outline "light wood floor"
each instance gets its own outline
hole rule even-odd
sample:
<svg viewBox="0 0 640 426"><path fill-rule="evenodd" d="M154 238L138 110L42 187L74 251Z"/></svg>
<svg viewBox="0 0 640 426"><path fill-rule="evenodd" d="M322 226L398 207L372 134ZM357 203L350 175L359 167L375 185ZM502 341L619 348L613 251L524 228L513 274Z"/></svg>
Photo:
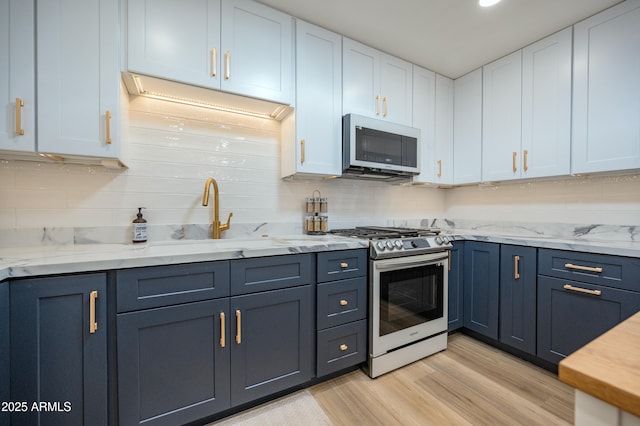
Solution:
<svg viewBox="0 0 640 426"><path fill-rule="evenodd" d="M372 380L359 370L309 388L311 393L335 425L564 425L573 423L573 389L559 381L554 374L462 334L456 334L449 337L447 350Z"/></svg>

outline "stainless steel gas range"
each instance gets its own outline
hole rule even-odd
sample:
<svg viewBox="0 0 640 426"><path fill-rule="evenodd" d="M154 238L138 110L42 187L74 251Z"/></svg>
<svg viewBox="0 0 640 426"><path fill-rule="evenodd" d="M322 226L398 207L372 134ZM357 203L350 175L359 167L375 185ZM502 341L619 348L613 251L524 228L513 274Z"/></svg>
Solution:
<svg viewBox="0 0 640 426"><path fill-rule="evenodd" d="M369 283L369 335L367 373L373 378L445 349L447 345L448 268L451 243L446 236L441 236L439 230L389 227L358 227L351 229L331 230L335 234L370 240Z"/></svg>

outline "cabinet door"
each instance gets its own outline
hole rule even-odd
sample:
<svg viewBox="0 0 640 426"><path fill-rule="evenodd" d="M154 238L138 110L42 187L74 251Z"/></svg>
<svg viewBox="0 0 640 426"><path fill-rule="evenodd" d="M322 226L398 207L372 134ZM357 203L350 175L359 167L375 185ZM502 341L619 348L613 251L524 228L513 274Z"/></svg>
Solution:
<svg viewBox="0 0 640 426"><path fill-rule="evenodd" d="M342 171L342 36L299 20L296 23L296 108L295 163L297 172L325 175L341 175Z"/></svg>
<svg viewBox="0 0 640 426"><path fill-rule="evenodd" d="M414 66L413 71L413 107L412 111L413 119L412 126L420 130L420 174L413 177L413 182L420 182L429 183L434 182L436 170L435 147L435 100L436 74L426 69Z"/></svg>
<svg viewBox="0 0 640 426"><path fill-rule="evenodd" d="M2 282L0 285L0 402L5 401L10 401L10 331L9 327L10 321L9 282ZM0 424L9 424L9 412L4 410L0 410Z"/></svg>
<svg viewBox="0 0 640 426"><path fill-rule="evenodd" d="M536 283L537 249L533 247L527 247L507 245L501 245L500 264L500 331L499 335L500 341L508 345L534 355L536 351Z"/></svg>
<svg viewBox="0 0 640 426"><path fill-rule="evenodd" d="M477 183L481 181L482 155L482 69L478 69L454 81L454 108L453 169L453 184L459 184Z"/></svg>
<svg viewBox="0 0 640 426"><path fill-rule="evenodd" d="M499 267L500 245L498 244L470 241L466 241L464 248L464 327L494 339L498 340L499 296Z"/></svg>
<svg viewBox="0 0 640 426"><path fill-rule="evenodd" d="M538 177L564 175L570 173L571 105L572 28L568 28L562 31L524 48L522 52L522 153L519 165L522 169L522 177Z"/></svg>
<svg viewBox="0 0 640 426"><path fill-rule="evenodd" d="M183 424L200 419L230 407L229 347L232 343L229 334L228 298L224 298L122 314L118 314L117 323L118 388L119 424L124 425L141 424L152 425Z"/></svg>
<svg viewBox="0 0 640 426"><path fill-rule="evenodd" d="M463 262L464 242L454 242L453 247L450 252L450 259L448 275L448 331L452 332L464 326L464 305L463 268L464 264Z"/></svg>
<svg viewBox="0 0 640 426"><path fill-rule="evenodd" d="M16 281L11 284L11 400L18 401L60 403L60 411L43 411L31 410L31 404L27 412L11 414L11 425L107 425L107 326L106 274L90 274ZM92 297L93 291L97 291L97 300ZM92 323L97 323L97 330L91 327Z"/></svg>
<svg viewBox="0 0 640 426"><path fill-rule="evenodd" d="M382 96L381 117L391 122L411 126L412 124L412 101L413 89L412 64L400 59L386 54L382 54L381 59L381 86L380 91Z"/></svg>
<svg viewBox="0 0 640 426"><path fill-rule="evenodd" d="M640 168L640 95L640 1L635 0L625 2L574 25L574 49L572 155L572 173L596 172Z"/></svg>
<svg viewBox="0 0 640 426"><path fill-rule="evenodd" d="M509 55L483 67L483 119L482 142L482 181L497 181L520 178L521 122L521 65L522 51L517 51Z"/></svg>
<svg viewBox="0 0 640 426"><path fill-rule="evenodd" d="M381 113L380 74L380 67L381 55L379 51L345 37L343 41L343 114L357 114L374 118L379 118Z"/></svg>
<svg viewBox="0 0 640 426"><path fill-rule="evenodd" d="M293 104L293 20L291 16L251 0L223 0L222 7L221 59L224 63L223 78L220 85L223 90L243 95L275 101L285 104Z"/></svg>
<svg viewBox="0 0 640 426"><path fill-rule="evenodd" d="M21 0L5 0L0 3L0 102L2 102L2 113L0 120L0 150L26 151L35 152L35 64L34 57L35 46L34 37L35 33L33 25L34 17L34 2ZM16 108L16 98L21 98L23 107Z"/></svg>
<svg viewBox="0 0 640 426"><path fill-rule="evenodd" d="M454 89L453 80L436 74L436 96L435 119L435 154L436 164L434 165L435 169L434 183L449 184L453 183L453 124L454 102Z"/></svg>
<svg viewBox="0 0 640 426"><path fill-rule="evenodd" d="M538 276L538 319L537 356L553 363L558 363L564 358L635 313L640 309L640 293L544 276ZM588 294L579 290L587 290L593 294Z"/></svg>
<svg viewBox="0 0 640 426"><path fill-rule="evenodd" d="M110 0L76 0L44 1L38 0L36 21L38 70L37 76L38 98L38 151L45 153L117 158L119 154L118 121L120 84L118 58L119 53L118 2Z"/></svg>
<svg viewBox="0 0 640 426"><path fill-rule="evenodd" d="M223 55L220 51L220 0L190 0L187 7L183 1L169 0L128 0L128 67L130 71L216 89L220 88L220 66Z"/></svg>
<svg viewBox="0 0 640 426"><path fill-rule="evenodd" d="M231 349L231 400L233 407L256 399L307 382L313 375L313 355L315 351L312 312L314 300L311 286L300 287L232 297L230 307L233 317Z"/></svg>

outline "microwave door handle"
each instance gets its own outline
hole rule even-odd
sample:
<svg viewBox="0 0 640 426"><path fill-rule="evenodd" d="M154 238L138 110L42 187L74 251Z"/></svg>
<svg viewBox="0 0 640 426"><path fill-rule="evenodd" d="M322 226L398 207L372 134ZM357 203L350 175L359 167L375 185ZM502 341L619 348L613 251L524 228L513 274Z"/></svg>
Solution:
<svg viewBox="0 0 640 426"><path fill-rule="evenodd" d="M380 271L385 271L399 269L431 265L439 262L448 259L448 255L442 256L427 260L414 261L406 262L403 261L390 263L380 264L375 265L375 268Z"/></svg>

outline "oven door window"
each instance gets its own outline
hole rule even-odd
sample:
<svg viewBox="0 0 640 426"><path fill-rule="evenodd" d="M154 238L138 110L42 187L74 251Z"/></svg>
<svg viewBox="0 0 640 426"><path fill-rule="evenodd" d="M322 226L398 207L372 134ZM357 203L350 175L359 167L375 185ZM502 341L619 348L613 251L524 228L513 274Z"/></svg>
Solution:
<svg viewBox="0 0 640 426"><path fill-rule="evenodd" d="M442 317L443 313L443 277L444 271L442 265L428 265L419 267L380 272L380 336L382 336Z"/></svg>

